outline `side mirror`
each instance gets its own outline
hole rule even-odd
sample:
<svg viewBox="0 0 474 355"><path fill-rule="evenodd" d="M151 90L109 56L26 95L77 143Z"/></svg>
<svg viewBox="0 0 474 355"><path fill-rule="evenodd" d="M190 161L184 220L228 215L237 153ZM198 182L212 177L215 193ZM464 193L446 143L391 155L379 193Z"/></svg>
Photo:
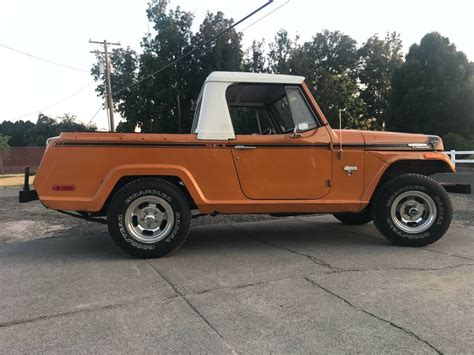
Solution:
<svg viewBox="0 0 474 355"><path fill-rule="evenodd" d="M296 138L300 136L298 133L304 131L308 129L309 127L308 123L299 123L301 124L297 124L294 129L292 134L289 136L292 138Z"/></svg>

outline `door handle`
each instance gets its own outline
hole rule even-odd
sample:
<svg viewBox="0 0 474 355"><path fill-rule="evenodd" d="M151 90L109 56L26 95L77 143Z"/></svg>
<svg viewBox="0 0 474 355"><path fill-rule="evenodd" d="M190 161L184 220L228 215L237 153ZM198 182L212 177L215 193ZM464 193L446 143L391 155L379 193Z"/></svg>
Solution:
<svg viewBox="0 0 474 355"><path fill-rule="evenodd" d="M233 147L235 148L233 149L240 150L245 150L254 149L257 147L253 146L241 145L237 145Z"/></svg>

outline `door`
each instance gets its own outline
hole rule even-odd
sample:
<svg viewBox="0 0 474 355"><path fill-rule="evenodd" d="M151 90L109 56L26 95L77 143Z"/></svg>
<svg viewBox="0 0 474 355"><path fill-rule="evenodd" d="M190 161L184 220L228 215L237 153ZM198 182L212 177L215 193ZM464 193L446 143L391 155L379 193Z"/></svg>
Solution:
<svg viewBox="0 0 474 355"><path fill-rule="evenodd" d="M226 95L233 124L237 139L229 141L242 192L250 199L318 199L323 197L330 191L331 163L330 136L325 126L320 126L316 117L299 86L240 84L229 87Z"/></svg>

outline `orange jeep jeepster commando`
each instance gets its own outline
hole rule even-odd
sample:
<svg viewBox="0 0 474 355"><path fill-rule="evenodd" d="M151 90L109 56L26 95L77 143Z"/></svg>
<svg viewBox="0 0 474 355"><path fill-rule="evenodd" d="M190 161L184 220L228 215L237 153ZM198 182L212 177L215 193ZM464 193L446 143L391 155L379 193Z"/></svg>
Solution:
<svg viewBox="0 0 474 355"><path fill-rule="evenodd" d="M47 141L47 149L34 181L35 191L28 188L28 173L25 174L25 187L20 193L20 203L38 199L48 208L95 221L105 216L111 236L118 246L137 257L160 257L178 249L186 239L192 216L206 214L266 213L283 216L313 213L331 213L345 224L363 224L372 220L382 234L397 245L420 246L435 242L448 230L452 217L452 207L447 191L470 193L470 186L452 185L442 186L428 176L435 173L456 171L444 152L440 137L426 135L350 130L333 130L305 84L303 77L296 76L227 72L214 72L207 78L199 95L191 134L93 133L64 133Z"/></svg>

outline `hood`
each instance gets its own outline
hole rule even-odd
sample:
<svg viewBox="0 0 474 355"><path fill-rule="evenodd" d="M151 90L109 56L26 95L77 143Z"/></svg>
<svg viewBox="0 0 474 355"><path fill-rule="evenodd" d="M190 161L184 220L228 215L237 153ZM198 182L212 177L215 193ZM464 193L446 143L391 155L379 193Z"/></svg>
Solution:
<svg viewBox="0 0 474 355"><path fill-rule="evenodd" d="M407 133L387 132L365 131L360 131L364 138L366 148L373 148L383 150L433 150L440 151L444 150L442 141L440 137L432 135L428 135Z"/></svg>
<svg viewBox="0 0 474 355"><path fill-rule="evenodd" d="M349 147L352 146L364 146L366 150L406 150L411 151L415 150L420 151L443 151L444 149L441 138L437 136L429 135L406 133L388 132L353 130L333 130L338 139L334 142L337 144L342 133L343 146Z"/></svg>

